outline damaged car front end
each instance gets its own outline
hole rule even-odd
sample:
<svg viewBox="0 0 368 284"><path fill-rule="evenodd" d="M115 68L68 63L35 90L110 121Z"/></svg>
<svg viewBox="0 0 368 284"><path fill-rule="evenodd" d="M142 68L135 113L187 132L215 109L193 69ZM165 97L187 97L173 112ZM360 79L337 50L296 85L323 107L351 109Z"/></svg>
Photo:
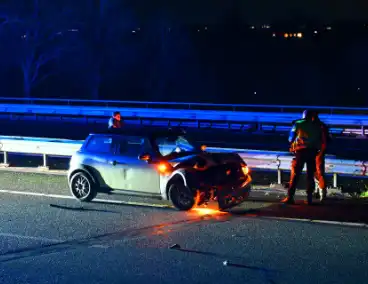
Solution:
<svg viewBox="0 0 368 284"><path fill-rule="evenodd" d="M211 153L206 151L206 146L202 145L196 146L181 135L177 137L163 138L161 137L153 141L157 144L158 153L157 164L157 170L161 173L163 186L169 200L179 209L184 210L213 201L218 202L219 208L221 210L229 209L237 205L246 200L251 189L250 185L252 180L249 169L246 164L237 153ZM173 190L180 192L180 198L185 200L186 206L182 206L175 201L178 194L173 194Z"/></svg>

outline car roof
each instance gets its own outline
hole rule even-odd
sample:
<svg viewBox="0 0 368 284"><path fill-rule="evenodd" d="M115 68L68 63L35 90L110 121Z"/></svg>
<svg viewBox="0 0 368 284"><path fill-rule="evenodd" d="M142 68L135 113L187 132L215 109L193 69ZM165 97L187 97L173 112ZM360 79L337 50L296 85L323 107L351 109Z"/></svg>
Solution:
<svg viewBox="0 0 368 284"><path fill-rule="evenodd" d="M96 132L89 134L92 135L111 135L111 134L115 135L134 136L138 136L150 138L161 137L176 136L180 136L185 135L185 131L183 129L179 128L169 128L165 129L157 127L148 127L144 126L138 127L128 127L124 126L124 128L118 129L112 129L101 132Z"/></svg>

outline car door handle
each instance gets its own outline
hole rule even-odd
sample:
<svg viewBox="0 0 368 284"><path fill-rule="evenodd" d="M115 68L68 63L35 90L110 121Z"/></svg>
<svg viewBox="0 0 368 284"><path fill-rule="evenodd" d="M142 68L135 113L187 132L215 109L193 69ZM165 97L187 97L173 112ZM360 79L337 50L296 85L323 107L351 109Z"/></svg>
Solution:
<svg viewBox="0 0 368 284"><path fill-rule="evenodd" d="M127 164L126 163L114 161L110 161L109 163L114 166L118 164L123 165Z"/></svg>

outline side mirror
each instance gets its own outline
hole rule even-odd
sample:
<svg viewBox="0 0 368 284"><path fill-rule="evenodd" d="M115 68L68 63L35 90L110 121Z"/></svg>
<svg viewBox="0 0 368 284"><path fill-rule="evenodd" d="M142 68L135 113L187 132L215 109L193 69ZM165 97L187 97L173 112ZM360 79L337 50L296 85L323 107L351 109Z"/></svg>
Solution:
<svg viewBox="0 0 368 284"><path fill-rule="evenodd" d="M140 154L138 157L139 160L143 161L147 161L147 162L151 161L151 157L152 158L150 154L146 153L142 153L144 154Z"/></svg>

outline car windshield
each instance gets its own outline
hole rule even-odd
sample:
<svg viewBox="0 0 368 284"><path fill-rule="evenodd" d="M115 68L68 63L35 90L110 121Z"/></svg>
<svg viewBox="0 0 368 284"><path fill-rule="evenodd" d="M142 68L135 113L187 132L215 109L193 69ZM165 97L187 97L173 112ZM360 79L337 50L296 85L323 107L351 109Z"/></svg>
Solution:
<svg viewBox="0 0 368 284"><path fill-rule="evenodd" d="M189 142L185 137L181 136L177 136L175 137L160 137L155 139L155 143L157 144L159 151L162 156L167 156L175 152L177 153L190 152L194 151L195 148L194 145Z"/></svg>

